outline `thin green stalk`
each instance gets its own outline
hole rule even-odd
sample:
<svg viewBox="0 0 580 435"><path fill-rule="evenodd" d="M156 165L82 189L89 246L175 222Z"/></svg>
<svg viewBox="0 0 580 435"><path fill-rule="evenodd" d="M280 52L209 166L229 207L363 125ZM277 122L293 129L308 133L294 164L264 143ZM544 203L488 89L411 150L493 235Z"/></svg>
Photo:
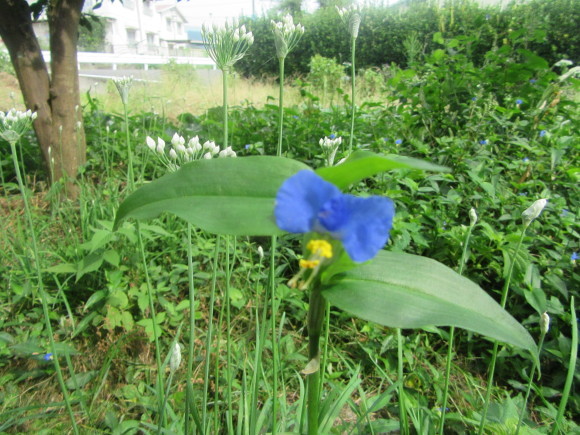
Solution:
<svg viewBox="0 0 580 435"><path fill-rule="evenodd" d="M276 338L276 299L275 272L276 260L277 238L276 236L271 236L271 244L269 278L270 297L271 305L271 334L273 367L272 382L272 389L273 393L272 398L272 429L271 434L276 435L277 409L277 396L278 358L278 344Z"/></svg>
<svg viewBox="0 0 580 435"><path fill-rule="evenodd" d="M409 427L407 418L406 403L406 398L404 390L404 382L403 359L403 342L401 330L400 328L397 328L398 366L399 399L400 421L400 432L404 435L409 435Z"/></svg>
<svg viewBox="0 0 580 435"><path fill-rule="evenodd" d="M478 431L478 435L482 435L485 424L491 395L491 391L493 382L499 344L496 340L494 344L487 383L486 393L484 401L484 407ZM516 258L526 233L527 225L524 225L514 253L510 259L510 263L504 286L502 292L501 303L501 307L505 308L514 267Z"/></svg>
<svg viewBox="0 0 580 435"><path fill-rule="evenodd" d="M64 380L62 373L57 350L55 345L54 336L50 320L47 297L46 297L40 264L40 259L35 231L27 195L18 162L16 144L14 141L10 141L11 152L17 180L24 204L26 218L29 228L33 251L35 269L37 277L38 292L41 300L45 324L47 331L56 372L57 377L71 422L74 433L79 435L79 431L75 419L67 389Z"/></svg>
<svg viewBox="0 0 580 435"><path fill-rule="evenodd" d="M223 141L223 149L227 148L228 144L228 85L228 69L222 70L223 98L223 120L224 118L223 127L224 136Z"/></svg>
<svg viewBox="0 0 580 435"><path fill-rule="evenodd" d="M228 433L233 433L233 423L232 419L233 413L232 388L232 372L231 355L231 312L230 289L231 276L230 261L230 240L228 236L226 239L226 275L225 292L226 314L226 331L227 336L226 341L226 380L227 384L226 388L227 394L227 403L228 411L226 420L227 420ZM234 247L234 255L235 253L235 245Z"/></svg>
<svg viewBox="0 0 580 435"><path fill-rule="evenodd" d="M355 99L355 82L356 78L355 71L355 58L356 42L356 38L351 37L351 90L351 125L349 141L349 154L352 153L353 146L354 128L355 114L356 110Z"/></svg>
<svg viewBox="0 0 580 435"><path fill-rule="evenodd" d="M190 426L190 413L192 412L190 408L193 402L193 388L192 384L194 351L195 329L195 291L193 275L193 263L192 240L192 226L189 222L187 225L187 238L188 272L189 294L189 310L190 320L189 324L190 332L188 348L187 373L186 382L186 394L185 417L185 434L189 434L192 432Z"/></svg>
<svg viewBox="0 0 580 435"><path fill-rule="evenodd" d="M128 154L128 162L127 183L130 193L134 190L135 181L134 176L133 155L130 140L129 126L127 105L123 102L124 116L125 129L126 137L126 143Z"/></svg>
<svg viewBox="0 0 580 435"><path fill-rule="evenodd" d="M455 326L450 326L448 345L444 387L441 410L441 417L439 427L439 434L443 435L445 420L448 396L451 365L453 345L454 342ZM467 257L468 247L474 225L469 225L465 239L461 258L458 273L462 276Z"/></svg>
<svg viewBox="0 0 580 435"><path fill-rule="evenodd" d="M324 344L323 353L320 366L320 378L319 397L322 397L322 392L324 384L325 376L325 368L327 363L328 353L328 349L330 321L330 303L326 302L325 312L324 331Z"/></svg>
<svg viewBox="0 0 580 435"><path fill-rule="evenodd" d="M282 150L283 128L283 107L284 85L284 76L285 58L279 58L279 99L278 134L278 140L277 151L276 155L279 157L282 156Z"/></svg>
<svg viewBox="0 0 580 435"><path fill-rule="evenodd" d="M578 349L578 324L575 309L574 296L571 296L570 301L571 320L570 321L572 331L571 349L567 375L555 423L552 431L552 435L555 435L560 429L571 389L575 373Z"/></svg>
<svg viewBox="0 0 580 435"><path fill-rule="evenodd" d="M209 378L211 353L211 344L213 333L213 321L217 275L219 252L219 248L221 241L219 234L216 238L215 243L214 255L212 263L212 278L210 294L208 325L206 341L206 354L204 370L204 391L202 409L202 425L204 434L209 433L207 421L208 397L208 392L210 380Z"/></svg>
<svg viewBox="0 0 580 435"><path fill-rule="evenodd" d="M309 363L313 360L320 358L320 353L319 344L326 303L319 288L318 283L315 283L311 288L308 316L309 355ZM320 385L320 366L315 371L307 375L308 403L308 435L318 435L319 421Z"/></svg>
<svg viewBox="0 0 580 435"><path fill-rule="evenodd" d="M544 341L546 333L542 332L539 342L538 347L538 358L533 358L533 362L528 383L526 392L524 400L516 428L515 435L519 434L520 429L525 413L531 389L533 382L534 376L539 358L540 353L543 346Z"/></svg>
<svg viewBox="0 0 580 435"><path fill-rule="evenodd" d="M139 221L136 221L136 231L138 240L138 244L146 281L148 301L150 313L151 314L152 326L155 348L155 354L157 370L157 389L159 412L159 427L164 427L164 422L165 412L163 407L164 399L164 383L162 373L162 365L159 341L159 333L153 296L153 291L148 269L147 260L144 247L143 239L141 234Z"/></svg>

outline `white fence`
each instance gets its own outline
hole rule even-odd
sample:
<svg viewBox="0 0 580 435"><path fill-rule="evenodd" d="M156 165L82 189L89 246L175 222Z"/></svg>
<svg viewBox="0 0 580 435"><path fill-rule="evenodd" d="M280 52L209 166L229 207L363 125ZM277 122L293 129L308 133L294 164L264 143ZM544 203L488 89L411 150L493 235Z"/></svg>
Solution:
<svg viewBox="0 0 580 435"><path fill-rule="evenodd" d="M167 56L127 54L104 53L88 52L78 52L77 59L80 71L82 64L88 64L111 65L112 70L117 70L117 65L143 65L144 70L148 70L150 65L162 65L167 64L173 61L178 64L186 64L212 67L212 69L216 69L216 65L212 59L208 57L191 57L179 56L175 57ZM50 62L51 57L49 51L42 51L45 62Z"/></svg>

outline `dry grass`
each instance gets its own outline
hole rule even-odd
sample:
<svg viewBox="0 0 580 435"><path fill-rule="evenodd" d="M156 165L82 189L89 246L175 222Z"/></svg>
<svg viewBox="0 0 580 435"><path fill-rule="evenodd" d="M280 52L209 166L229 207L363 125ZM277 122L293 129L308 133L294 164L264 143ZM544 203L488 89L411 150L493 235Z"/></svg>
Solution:
<svg viewBox="0 0 580 435"><path fill-rule="evenodd" d="M153 83L136 82L131 89L130 98L130 112L135 113L146 111L151 111L163 114L173 119L182 113L190 113L196 115L201 115L211 108L222 106L222 77L219 71L201 70L191 74L168 72L162 75L161 81ZM228 98L230 106L249 104L259 107L265 105L272 97L277 104L279 90L278 84L273 81L265 81L251 80L238 77L229 77ZM119 96L111 82L97 88L93 95L103 104L103 109L107 112L123 112ZM285 89L285 105L290 106L299 103L301 97L297 89L287 85Z"/></svg>

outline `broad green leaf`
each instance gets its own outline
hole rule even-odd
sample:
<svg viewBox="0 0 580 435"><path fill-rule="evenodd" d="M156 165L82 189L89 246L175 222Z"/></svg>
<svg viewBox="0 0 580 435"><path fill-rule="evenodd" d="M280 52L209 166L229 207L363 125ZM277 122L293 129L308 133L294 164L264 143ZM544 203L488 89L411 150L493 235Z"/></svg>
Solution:
<svg viewBox="0 0 580 435"><path fill-rule="evenodd" d="M529 350L535 355L537 351L534 341L527 331L506 311L482 289L474 283L446 266L432 259L408 254L381 251L373 260L347 272L335 276L323 290L324 297L331 303L342 309L363 319L375 322L385 326L403 328L417 328L430 325L459 327Z"/></svg>
<svg viewBox="0 0 580 435"><path fill-rule="evenodd" d="M361 180L392 169L415 169L433 171L448 171L448 168L430 163L417 159L393 155L382 156L368 151L356 151L344 162L338 166L320 168L316 170L318 175L342 189Z"/></svg>
<svg viewBox="0 0 580 435"><path fill-rule="evenodd" d="M138 189L121 204L117 213L114 228L118 228L121 222L126 218L149 219L156 217L163 212L169 212L208 232L235 235L273 235L282 233L273 220L273 211L275 198L277 191L285 179L308 167L297 161L279 157L253 156L237 158L224 158L196 161L185 165L175 172L164 176Z"/></svg>

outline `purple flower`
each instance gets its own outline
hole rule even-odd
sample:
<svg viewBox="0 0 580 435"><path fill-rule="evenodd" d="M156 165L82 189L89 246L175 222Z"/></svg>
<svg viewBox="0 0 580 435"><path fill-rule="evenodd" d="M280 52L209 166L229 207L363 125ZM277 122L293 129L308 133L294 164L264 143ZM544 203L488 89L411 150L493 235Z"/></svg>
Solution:
<svg viewBox="0 0 580 435"><path fill-rule="evenodd" d="M324 233L342 242L344 249L353 261L362 262L372 259L387 242L395 211L393 202L390 198L375 196L361 198L342 193L336 186L324 180L312 171L302 170L285 181L277 193L274 213L278 227L290 233L306 233L311 232Z"/></svg>
<svg viewBox="0 0 580 435"><path fill-rule="evenodd" d="M541 130L539 133L539 137L544 137L546 135L547 131L545 130Z"/></svg>
<svg viewBox="0 0 580 435"><path fill-rule="evenodd" d="M523 104L523 100L521 99L516 99L516 104L519 105Z"/></svg>
<svg viewBox="0 0 580 435"><path fill-rule="evenodd" d="M395 144L400 145L402 143L402 139L397 139L396 141L395 139Z"/></svg>

